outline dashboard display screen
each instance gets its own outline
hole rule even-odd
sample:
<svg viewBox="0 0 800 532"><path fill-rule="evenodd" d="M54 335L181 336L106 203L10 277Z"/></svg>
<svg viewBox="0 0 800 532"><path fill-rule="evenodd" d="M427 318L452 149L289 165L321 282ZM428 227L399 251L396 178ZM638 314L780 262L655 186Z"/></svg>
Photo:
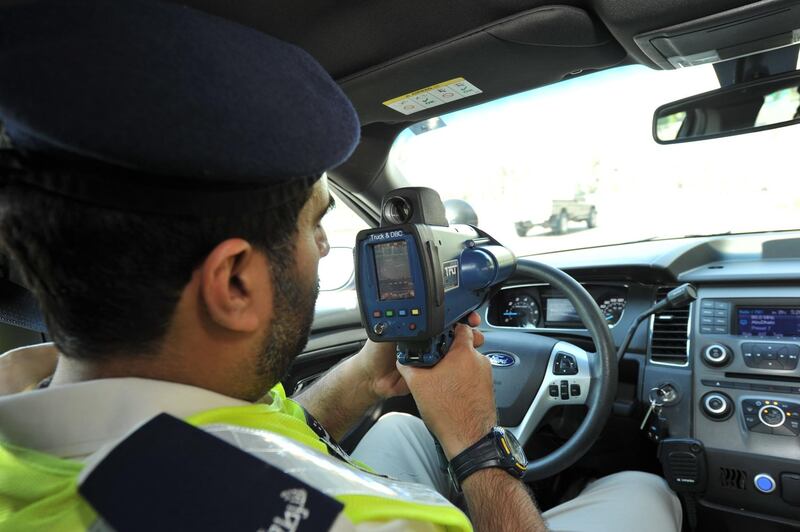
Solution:
<svg viewBox="0 0 800 532"><path fill-rule="evenodd" d="M383 301L388 300L410 299L415 297L415 287L411 275L407 241L402 240L374 245L374 252L379 292L379 299Z"/></svg>
<svg viewBox="0 0 800 532"><path fill-rule="evenodd" d="M571 323L580 322L580 319L572 303L567 298L550 298L546 300L546 321L550 322Z"/></svg>
<svg viewBox="0 0 800 532"><path fill-rule="evenodd" d="M737 320L739 335L743 336L766 337L800 337L800 308L770 308L738 307L737 312Z"/></svg>

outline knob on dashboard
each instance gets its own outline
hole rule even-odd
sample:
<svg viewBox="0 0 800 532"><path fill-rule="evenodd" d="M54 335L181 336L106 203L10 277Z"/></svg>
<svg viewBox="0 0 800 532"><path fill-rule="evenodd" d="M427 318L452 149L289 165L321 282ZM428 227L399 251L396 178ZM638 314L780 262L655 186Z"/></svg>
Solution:
<svg viewBox="0 0 800 532"><path fill-rule="evenodd" d="M731 417L734 409L733 402L729 396L721 392L709 392L702 397L701 402L701 409L706 416L715 421L723 421Z"/></svg>
<svg viewBox="0 0 800 532"><path fill-rule="evenodd" d="M771 405L762 406L758 413L759 420L765 425L774 428L782 426L786 419L785 412L777 406Z"/></svg>
<svg viewBox="0 0 800 532"><path fill-rule="evenodd" d="M708 365L712 367L722 367L728 365L732 359L732 354L730 349L721 344L712 344L705 348L702 354L703 361Z"/></svg>

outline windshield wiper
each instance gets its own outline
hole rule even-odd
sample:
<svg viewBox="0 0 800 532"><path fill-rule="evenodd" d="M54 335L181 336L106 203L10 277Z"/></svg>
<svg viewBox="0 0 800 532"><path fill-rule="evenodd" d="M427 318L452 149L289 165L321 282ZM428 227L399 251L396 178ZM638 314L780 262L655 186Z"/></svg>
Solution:
<svg viewBox="0 0 800 532"><path fill-rule="evenodd" d="M708 237L725 236L734 234L731 229L727 231L718 233L700 234L692 234L684 235L681 237L676 237L679 238L693 238ZM671 238L677 238L673 237Z"/></svg>
<svg viewBox="0 0 800 532"><path fill-rule="evenodd" d="M711 237L721 236L738 235L748 235L768 233L773 233L794 232L800 230L800 228L789 228L785 229L772 229L752 231L734 232L732 229L724 232L709 234L698 234L686 235L680 238L688 238ZM664 237L667 238L677 238L679 237Z"/></svg>

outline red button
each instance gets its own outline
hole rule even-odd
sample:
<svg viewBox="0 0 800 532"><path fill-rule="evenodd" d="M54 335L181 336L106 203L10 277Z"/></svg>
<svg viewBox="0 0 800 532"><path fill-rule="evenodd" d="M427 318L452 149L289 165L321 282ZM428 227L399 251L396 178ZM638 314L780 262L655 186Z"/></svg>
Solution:
<svg viewBox="0 0 800 532"><path fill-rule="evenodd" d="M416 329L416 324L414 323L410 323L408 326L409 330L413 330L412 331Z"/></svg>
<svg viewBox="0 0 800 532"><path fill-rule="evenodd" d="M378 318L382 317L381 316L381 311L376 310L376 311L373 312L373 317Z"/></svg>

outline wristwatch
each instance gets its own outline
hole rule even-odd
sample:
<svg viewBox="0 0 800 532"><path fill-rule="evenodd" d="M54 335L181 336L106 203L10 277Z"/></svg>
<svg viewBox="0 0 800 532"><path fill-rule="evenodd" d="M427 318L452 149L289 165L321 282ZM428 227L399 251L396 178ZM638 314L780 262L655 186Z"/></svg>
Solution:
<svg viewBox="0 0 800 532"><path fill-rule="evenodd" d="M476 471L487 468L499 468L504 470L516 477L521 478L526 471L527 461L523 448L513 434L501 427L493 427L487 435L452 459L449 465L451 477L459 488L463 481Z"/></svg>

